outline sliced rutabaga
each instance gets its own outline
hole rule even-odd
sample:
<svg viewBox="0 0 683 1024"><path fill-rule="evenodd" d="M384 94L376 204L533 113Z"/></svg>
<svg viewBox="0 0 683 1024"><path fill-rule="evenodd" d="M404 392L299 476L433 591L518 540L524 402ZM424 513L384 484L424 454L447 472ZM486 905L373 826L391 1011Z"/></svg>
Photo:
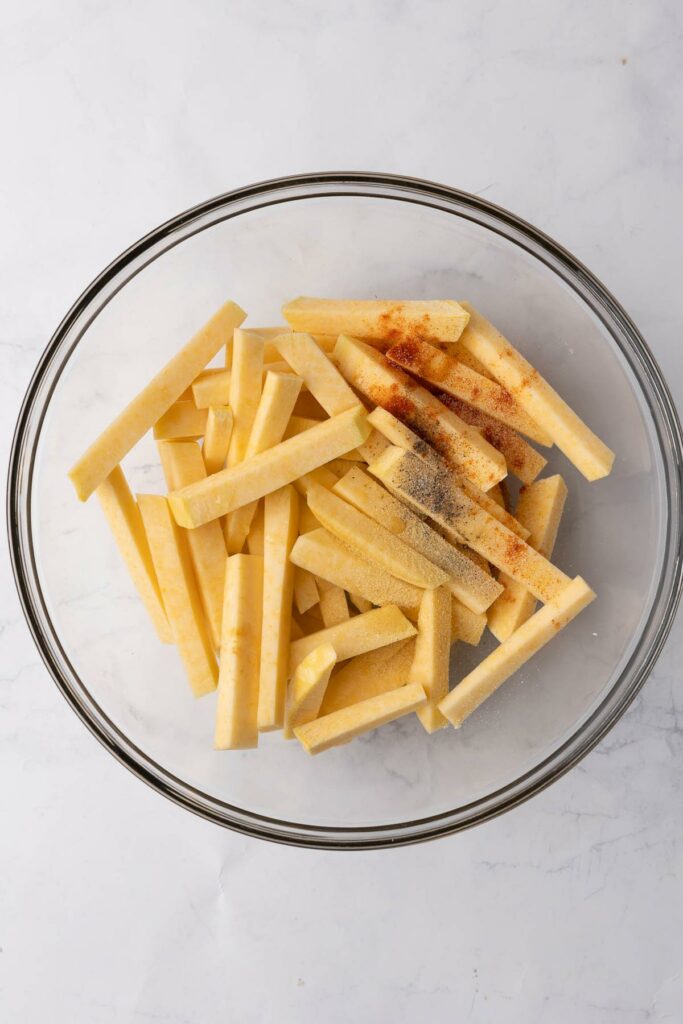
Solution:
<svg viewBox="0 0 683 1024"><path fill-rule="evenodd" d="M415 635L416 629L396 606L385 606L356 616L336 626L318 631L292 643L290 649L290 674L294 671L304 657L323 642L329 642L334 646L339 662L366 652Z"/></svg>
<svg viewBox="0 0 683 1024"><path fill-rule="evenodd" d="M504 457L483 438L477 430L467 424L428 391L391 363L379 352L355 338L341 336L335 346L333 360L347 381L373 403L386 409L416 432L421 438L433 446L451 465L483 490L487 490L506 476L507 470Z"/></svg>
<svg viewBox="0 0 683 1024"><path fill-rule="evenodd" d="M427 703L416 712L426 732L431 733L448 724L438 708L438 703L448 692L450 650L451 646L451 594L446 588L440 587L430 591L425 591L420 607L418 619L418 632L415 641L414 658L408 676L408 682L421 685L427 696Z"/></svg>
<svg viewBox="0 0 683 1024"><path fill-rule="evenodd" d="M359 404L359 400L335 366L310 335L301 333L292 333L279 336L274 340L274 344L287 362L305 382L310 392L330 417Z"/></svg>
<svg viewBox="0 0 683 1024"><path fill-rule="evenodd" d="M258 746L258 725L259 675L263 586L263 560L257 556L238 554L227 559L225 593L215 731L215 748L220 750L252 748Z"/></svg>
<svg viewBox="0 0 683 1024"><path fill-rule="evenodd" d="M327 642L313 650L298 666L288 686L284 722L284 739L294 738L294 728L316 719L318 716L332 670L336 663L337 657L333 646Z"/></svg>
<svg viewBox="0 0 683 1024"><path fill-rule="evenodd" d="M359 406L325 421L318 426L279 444L233 467L228 468L196 484L173 493L169 497L176 521L187 528L192 528L219 517L286 485L362 443L370 432L365 411Z"/></svg>
<svg viewBox="0 0 683 1024"><path fill-rule="evenodd" d="M594 593L581 577L576 577L551 601L534 614L451 690L439 703L439 710L456 728L507 680L516 671L586 607L595 597Z"/></svg>
<svg viewBox="0 0 683 1024"><path fill-rule="evenodd" d="M389 449L369 468L383 483L419 512L430 517L449 531L455 531L475 552L524 585L539 599L546 602L555 597L569 582L569 578L560 570L470 499L448 476L438 473L409 453L397 448Z"/></svg>
<svg viewBox="0 0 683 1024"><path fill-rule="evenodd" d="M343 300L300 297L286 304L282 310L284 317L295 331L305 331L313 334L330 335L348 334L379 341L387 345L415 337L428 341L453 343L458 340L469 319L462 305L454 300Z"/></svg>
<svg viewBox="0 0 683 1024"><path fill-rule="evenodd" d="M71 469L69 475L80 499L85 500L144 435L180 397L242 322L246 315L234 302L227 302L139 393L93 443Z"/></svg>
<svg viewBox="0 0 683 1024"><path fill-rule="evenodd" d="M326 689L320 713L324 715L394 689L408 682L408 675L413 662L415 645L415 638L407 640L402 640L355 657L349 660L335 670Z"/></svg>
<svg viewBox="0 0 683 1024"><path fill-rule="evenodd" d="M485 365L492 375L510 392L521 407L546 430L553 441L588 480L596 480L610 474L615 454L598 438L537 371L494 326L472 307L464 303L472 318L459 343Z"/></svg>

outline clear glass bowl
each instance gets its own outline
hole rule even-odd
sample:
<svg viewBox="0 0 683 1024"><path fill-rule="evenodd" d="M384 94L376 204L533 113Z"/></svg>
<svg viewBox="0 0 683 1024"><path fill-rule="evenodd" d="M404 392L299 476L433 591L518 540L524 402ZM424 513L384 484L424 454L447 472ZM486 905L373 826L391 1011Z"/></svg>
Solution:
<svg viewBox="0 0 683 1024"><path fill-rule="evenodd" d="M428 182L378 175L349 173L312 175L266 182L213 199L156 229L115 260L84 292L52 337L33 378L18 421L9 474L9 529L15 577L27 619L42 657L68 702L108 750L159 792L208 819L246 833L291 844L348 849L388 846L444 835L499 814L543 788L577 762L617 720L644 682L670 628L681 586L681 434L674 407L656 364L631 320L599 282L568 253L528 224L478 198ZM193 701L175 650L158 644L113 545L96 499L80 505L66 477L68 467L106 423L227 296L240 302L255 325L277 324L282 300L301 294L359 297L464 297L487 313L618 453L613 475L590 485L554 450L547 470L565 474L570 496L554 560L568 573L585 575L599 599L459 729L426 736L415 715L314 760L276 734L266 734L258 751L219 753L212 751L213 698ZM163 490L154 444L146 437L124 463L134 490ZM452 662L457 680L483 653L458 644Z"/></svg>

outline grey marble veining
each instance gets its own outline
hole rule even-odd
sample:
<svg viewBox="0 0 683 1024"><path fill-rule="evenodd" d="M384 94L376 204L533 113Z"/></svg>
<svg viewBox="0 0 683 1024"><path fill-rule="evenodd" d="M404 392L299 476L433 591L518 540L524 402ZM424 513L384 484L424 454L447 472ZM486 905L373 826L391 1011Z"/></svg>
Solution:
<svg viewBox="0 0 683 1024"><path fill-rule="evenodd" d="M528 804L484 827L422 847L349 856L289 850L227 834L173 807L124 771L87 733L50 682L23 623L3 549L0 606L0 1018L15 1022L212 1024L219 1021L449 1021L591 1024L676 1021L683 1015L683 896L680 879L683 781L683 629L679 621L646 688L615 729L579 767ZM664 370L676 400L683 400L680 334L683 317L678 226L683 210L683 137L678 110L682 81L680 5L670 0L578 8L567 0L410 5L392 0L323 5L309 1L115 4L109 0L9 1L0 7L0 102L7 145L3 158L0 263L0 442L5 459L21 398L45 342L70 303L111 258L155 224L214 193L278 174L317 169L383 169L448 182L511 208L562 242L602 278L634 317Z"/></svg>

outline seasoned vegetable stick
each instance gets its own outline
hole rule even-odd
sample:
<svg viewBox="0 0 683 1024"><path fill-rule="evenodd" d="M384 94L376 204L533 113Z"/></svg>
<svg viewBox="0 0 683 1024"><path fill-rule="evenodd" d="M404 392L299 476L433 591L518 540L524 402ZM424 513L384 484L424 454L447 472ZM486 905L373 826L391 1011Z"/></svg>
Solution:
<svg viewBox="0 0 683 1024"><path fill-rule="evenodd" d="M192 528L219 517L290 483L364 441L369 432L365 411L359 407L340 414L301 434L281 443L238 465L226 469L194 485L172 493L169 497L176 521L183 526Z"/></svg>
<svg viewBox="0 0 683 1024"><path fill-rule="evenodd" d="M489 321L468 304L464 304L472 316L470 322L461 340L461 344L487 367L497 380L507 388L526 412L546 430L555 443L588 480L593 481L610 474L615 455L588 427L534 368Z"/></svg>
<svg viewBox="0 0 683 1024"><path fill-rule="evenodd" d="M263 560L256 556L237 554L229 558L227 562L217 707L214 745L217 750L254 748L258 745L257 715L258 711L262 597L263 593Z"/></svg>
<svg viewBox="0 0 683 1024"><path fill-rule="evenodd" d="M457 342L469 318L461 304L453 300L410 301L382 300L342 300L299 297L282 307L283 314L293 329L318 334L347 334L388 341L393 343L418 336L428 341Z"/></svg>
<svg viewBox="0 0 683 1024"><path fill-rule="evenodd" d="M329 679L337 659L334 647L329 643L321 645L304 658L297 668L288 686L283 734L285 739L294 739L294 728L317 718Z"/></svg>
<svg viewBox="0 0 683 1024"><path fill-rule="evenodd" d="M208 322L166 365L141 391L93 443L71 469L69 475L80 500L85 500L134 446L154 425L192 383L199 373L216 354L235 328L243 321L246 315L236 304L227 301Z"/></svg>
<svg viewBox="0 0 683 1024"><path fill-rule="evenodd" d="M138 495L138 501L168 619L194 695L199 697L216 689L218 673L215 655L194 576L185 538L174 522L166 498L159 495Z"/></svg>
<svg viewBox="0 0 683 1024"><path fill-rule="evenodd" d="M370 401L394 414L439 451L450 465L457 469L485 491L506 476L507 470L503 456L480 436L478 431L466 424L433 395L388 361L383 355L357 339L342 336L338 339L333 355L333 360L347 380Z"/></svg>
<svg viewBox="0 0 683 1024"><path fill-rule="evenodd" d="M325 642L331 642L337 653L338 660L342 661L374 649L415 635L415 628L396 606L386 606L355 616L336 626L321 630L292 643L290 650L290 673L294 672L298 664L316 647Z"/></svg>
<svg viewBox="0 0 683 1024"><path fill-rule="evenodd" d="M427 702L426 694L421 686L411 683L406 685L337 711L316 720L295 728L294 732L306 751L312 755L322 752L421 708Z"/></svg>
<svg viewBox="0 0 683 1024"><path fill-rule="evenodd" d="M555 597L569 583L569 578L546 559L470 499L459 487L446 477L437 473L410 453L397 448L388 449L371 467L370 471L421 513L431 517L449 530L456 530L473 549L497 567L524 584L537 597L545 603Z"/></svg>
<svg viewBox="0 0 683 1024"><path fill-rule="evenodd" d="M581 577L576 577L551 601L533 615L459 683L439 704L439 709L456 729L505 681L550 640L595 598L595 594Z"/></svg>
<svg viewBox="0 0 683 1024"><path fill-rule="evenodd" d="M166 613L140 511L131 492L121 467L117 465L95 490L117 545L140 597L143 602L160 640L164 643L173 643L173 635Z"/></svg>
<svg viewBox="0 0 683 1024"><path fill-rule="evenodd" d="M516 510L517 514L530 530L528 543L546 558L551 558L567 493L567 487L561 476L556 475L537 481L521 491ZM506 589L488 610L488 625L495 637L501 642L508 638L535 611L536 599L524 586L501 572L499 579Z"/></svg>

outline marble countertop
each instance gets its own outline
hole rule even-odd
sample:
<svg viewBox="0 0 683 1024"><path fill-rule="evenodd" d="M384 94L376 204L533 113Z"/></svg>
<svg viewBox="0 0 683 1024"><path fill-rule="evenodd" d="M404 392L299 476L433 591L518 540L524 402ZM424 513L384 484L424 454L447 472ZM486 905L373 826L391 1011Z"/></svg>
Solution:
<svg viewBox="0 0 683 1024"><path fill-rule="evenodd" d="M514 812L475 830L427 845L386 852L345 855L281 848L221 831L166 802L117 765L78 722L47 675L28 636L2 550L0 634L0 1015L7 1022L205 1024L224 1022L461 1021L532 1024L639 1024L683 1019L683 892L680 875L683 792L683 625L680 618L645 690L604 742L563 780ZM683 16L676 0L592 5L580 11L566 0L527 0L523 3L365 0L330 6L311 0L116 2L112 0L8 0L0 9L0 100L3 120L0 378L0 443L6 459L18 407L36 361L55 325L81 290L112 257L153 226L206 197L252 181L304 170L371 169L426 177L481 194L528 219L567 246L605 282L635 318L682 405L680 223L683 206L683 139L679 108Z"/></svg>

